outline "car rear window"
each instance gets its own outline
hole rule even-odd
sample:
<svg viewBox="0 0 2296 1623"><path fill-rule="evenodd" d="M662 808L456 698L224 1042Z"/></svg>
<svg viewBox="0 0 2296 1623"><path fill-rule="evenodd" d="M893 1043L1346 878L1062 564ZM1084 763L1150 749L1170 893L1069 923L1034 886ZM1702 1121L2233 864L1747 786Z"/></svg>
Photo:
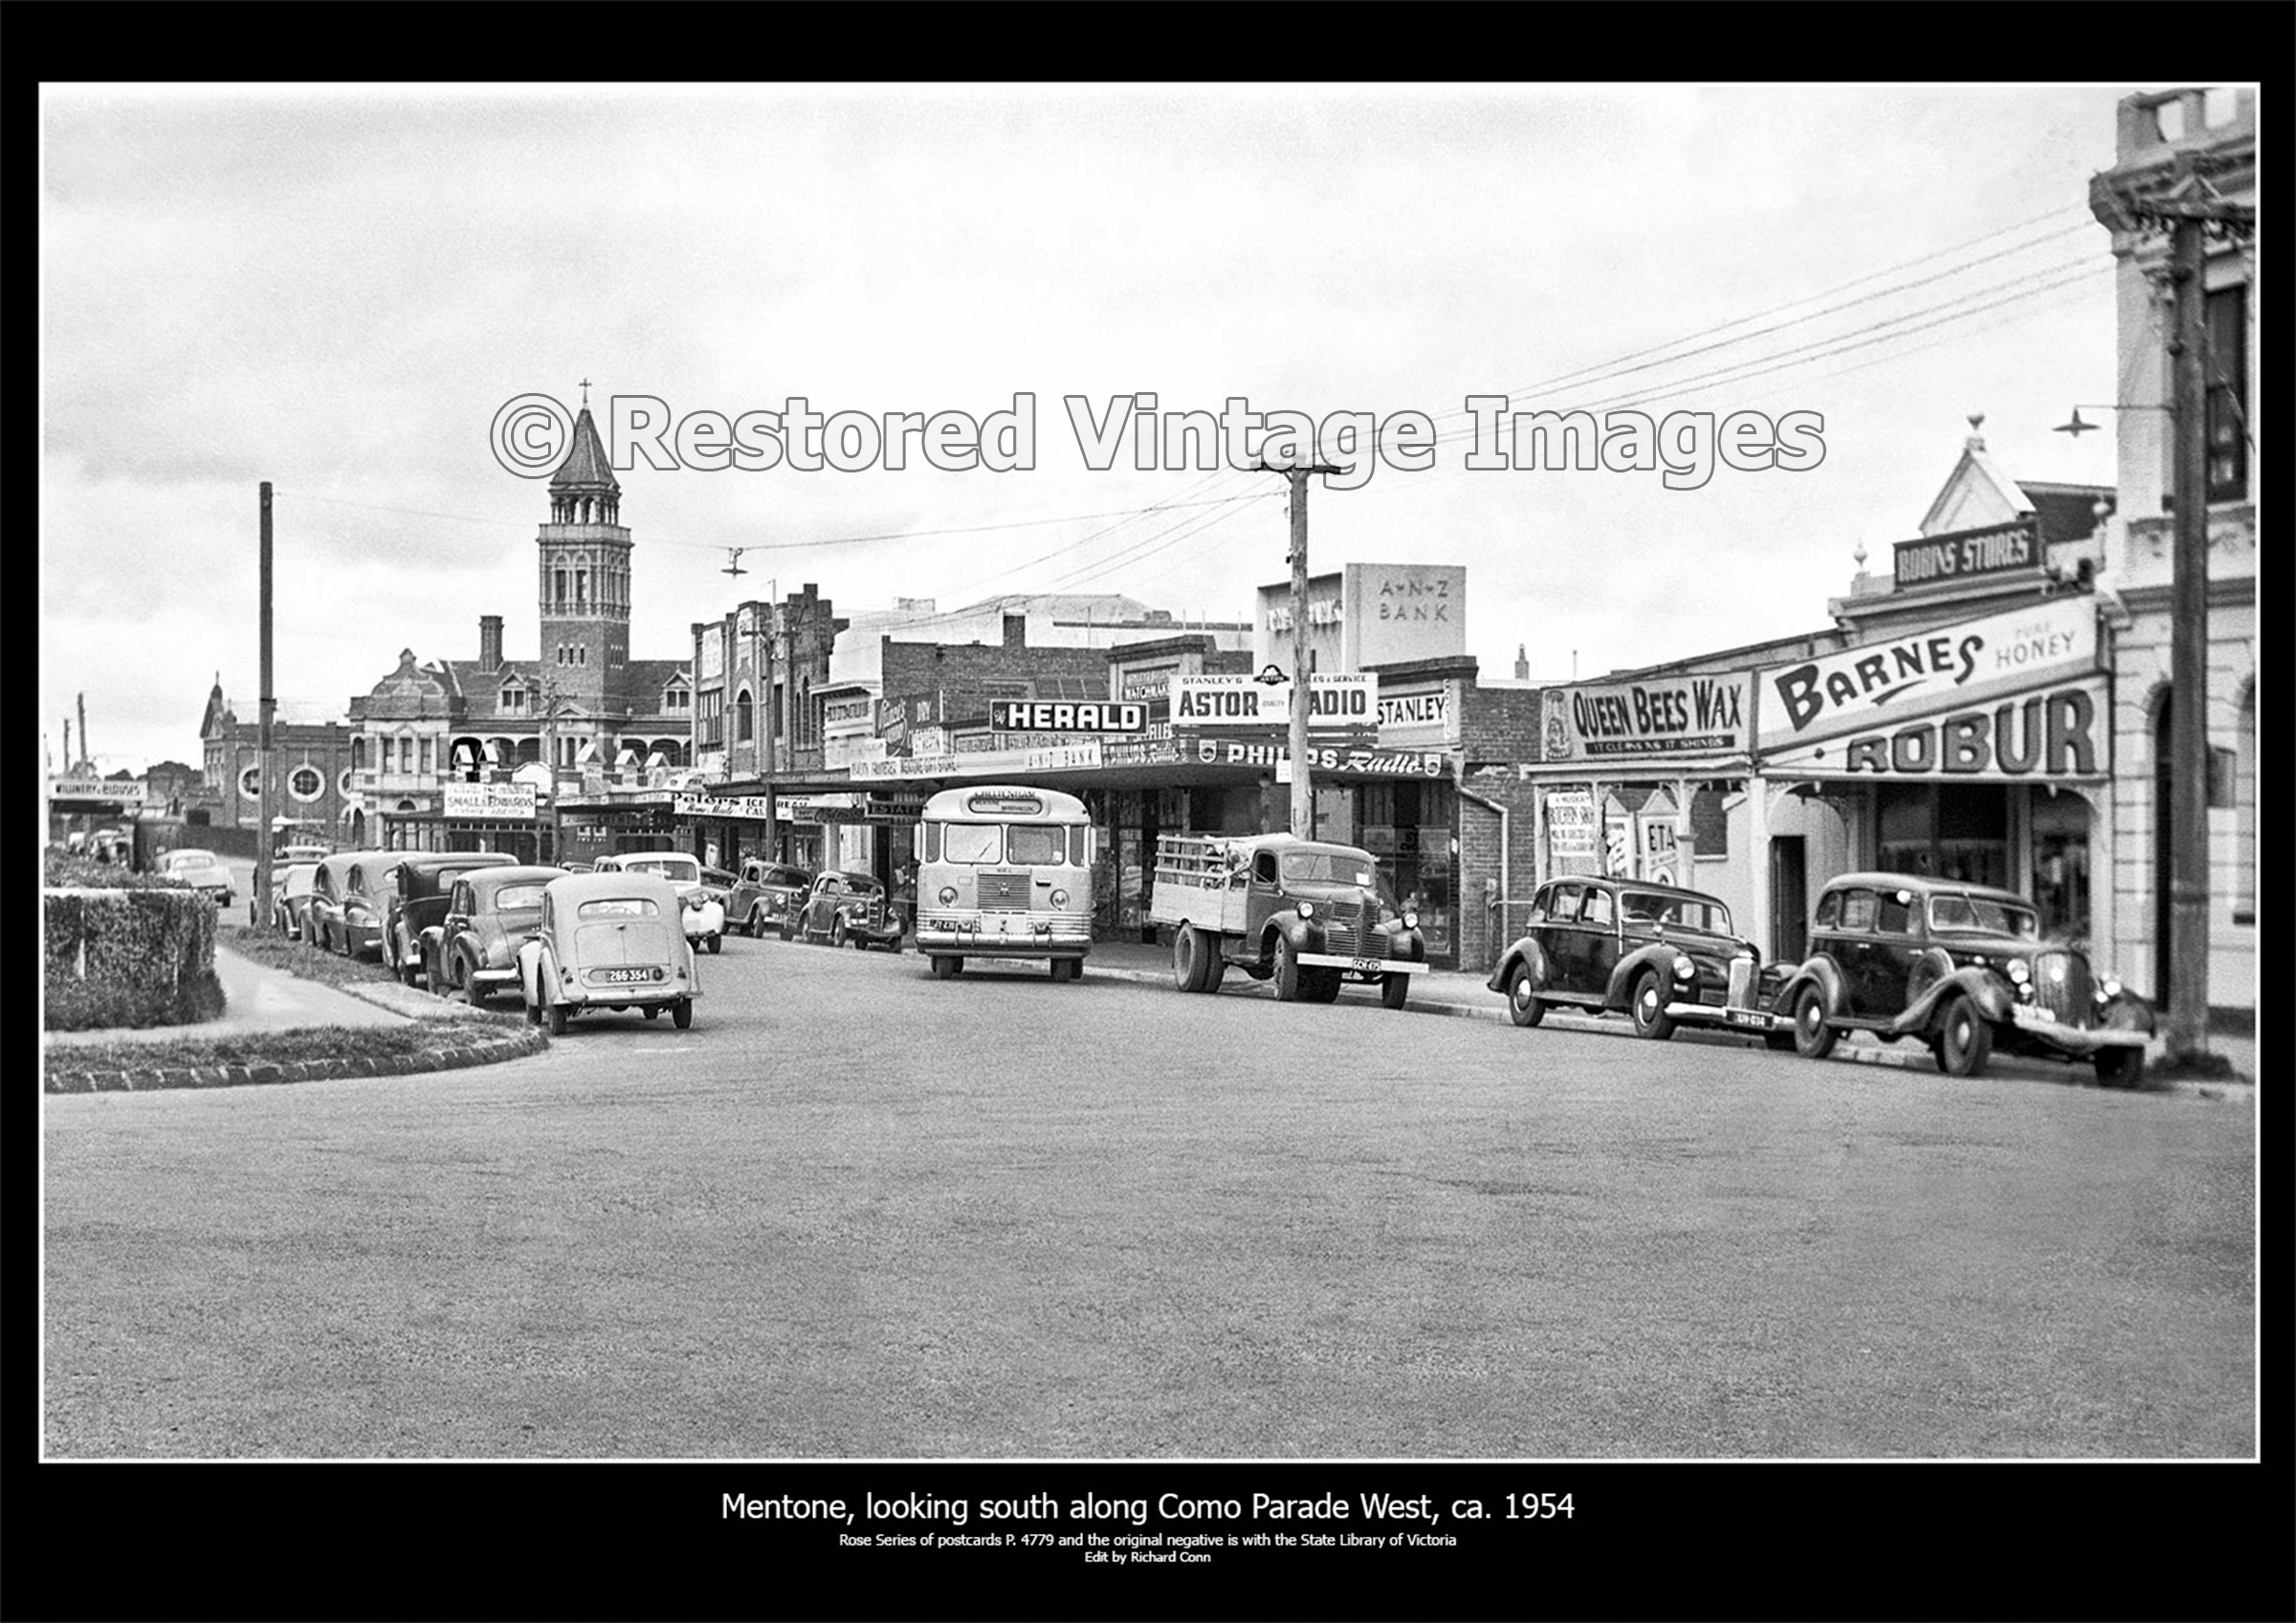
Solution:
<svg viewBox="0 0 2296 1623"><path fill-rule="evenodd" d="M1843 892L1840 928L1851 931L1868 931L1874 928L1878 910L1876 893L1866 888Z"/></svg>
<svg viewBox="0 0 2296 1623"><path fill-rule="evenodd" d="M494 906L497 910L509 911L532 910L541 908L545 882L537 881L532 883L506 885L499 888L494 892Z"/></svg>
<svg viewBox="0 0 2296 1623"><path fill-rule="evenodd" d="M582 918L626 917L636 916L659 916L659 910L652 899L642 897L615 897L596 899L580 904L577 915Z"/></svg>

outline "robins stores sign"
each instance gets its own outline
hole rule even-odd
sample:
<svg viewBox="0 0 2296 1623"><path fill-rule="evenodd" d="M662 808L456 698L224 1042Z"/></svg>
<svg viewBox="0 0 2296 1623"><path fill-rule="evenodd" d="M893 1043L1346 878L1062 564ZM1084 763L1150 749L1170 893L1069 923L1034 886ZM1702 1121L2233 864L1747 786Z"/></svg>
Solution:
<svg viewBox="0 0 2296 1623"><path fill-rule="evenodd" d="M1900 590L2032 568L2042 560L2037 522L2029 518L2014 524L1900 542L1894 545L1895 585Z"/></svg>

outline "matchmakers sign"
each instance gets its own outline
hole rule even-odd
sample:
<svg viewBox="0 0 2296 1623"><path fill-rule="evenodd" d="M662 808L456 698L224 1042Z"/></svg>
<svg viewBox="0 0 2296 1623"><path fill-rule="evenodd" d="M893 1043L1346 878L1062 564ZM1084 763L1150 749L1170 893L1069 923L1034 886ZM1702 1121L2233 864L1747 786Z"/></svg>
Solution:
<svg viewBox="0 0 2296 1623"><path fill-rule="evenodd" d="M1551 689L1544 694L1542 746L1544 760L1623 761L1675 757L1743 755L1749 747L1749 676L1742 672L1667 678L1640 682Z"/></svg>

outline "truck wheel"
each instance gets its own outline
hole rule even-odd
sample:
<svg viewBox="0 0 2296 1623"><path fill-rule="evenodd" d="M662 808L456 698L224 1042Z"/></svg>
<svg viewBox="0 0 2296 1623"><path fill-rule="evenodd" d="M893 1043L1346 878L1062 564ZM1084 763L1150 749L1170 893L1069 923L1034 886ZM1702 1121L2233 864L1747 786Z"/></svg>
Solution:
<svg viewBox="0 0 2296 1623"><path fill-rule="evenodd" d="M1518 963L1507 985L1511 1020L1520 1027L1534 1027L1541 1023L1547 1011L1547 1005L1537 995L1528 964Z"/></svg>
<svg viewBox="0 0 2296 1623"><path fill-rule="evenodd" d="M1630 1005L1631 1021L1638 1036L1660 1041L1670 1039L1675 1029L1675 1022L1667 1014L1665 1008L1665 989L1656 970L1646 970L1638 979L1633 990Z"/></svg>
<svg viewBox="0 0 2296 1623"><path fill-rule="evenodd" d="M1974 1077L1982 1071L1990 1056L1993 1041L1993 1028L1966 994L1956 996L1946 1009L1939 1042L1939 1056L1944 1071L1957 1077Z"/></svg>
<svg viewBox="0 0 2296 1623"><path fill-rule="evenodd" d="M1199 993L1205 990L1205 942L1194 924L1182 924L1175 935L1173 945L1175 985L1182 993Z"/></svg>
<svg viewBox="0 0 2296 1623"><path fill-rule="evenodd" d="M1410 976L1406 974L1390 974L1383 976L1381 988L1381 1001L1386 1009L1400 1011L1405 1007L1410 990Z"/></svg>
<svg viewBox="0 0 2296 1623"><path fill-rule="evenodd" d="M1302 974L1294 954L1287 939L1279 933L1275 940L1273 976L1277 1000L1291 1002L1301 1000Z"/></svg>
<svg viewBox="0 0 2296 1623"><path fill-rule="evenodd" d="M1312 976L1303 971L1303 978L1306 982L1305 999L1315 1003L1332 1004L1337 1002L1343 984L1342 972L1333 969L1322 969L1313 973Z"/></svg>
<svg viewBox="0 0 2296 1623"><path fill-rule="evenodd" d="M1825 1059L1835 1046L1837 1032L1827 1023L1824 997L1818 985L1806 985L1799 993L1793 1008L1795 1048L1803 1058Z"/></svg>

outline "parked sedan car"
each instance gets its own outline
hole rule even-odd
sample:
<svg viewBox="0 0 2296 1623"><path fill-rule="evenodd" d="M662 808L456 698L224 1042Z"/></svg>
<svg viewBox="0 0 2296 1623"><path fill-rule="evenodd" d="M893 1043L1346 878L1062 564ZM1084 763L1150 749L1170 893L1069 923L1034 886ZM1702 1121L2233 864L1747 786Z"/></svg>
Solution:
<svg viewBox="0 0 2296 1623"><path fill-rule="evenodd" d="M541 922L543 887L564 874L560 867L515 866L488 866L459 872L449 887L445 908L439 921L421 930L417 939L429 989L441 996L462 995L473 1006L482 1006L491 996L518 985L518 949Z"/></svg>
<svg viewBox="0 0 2296 1623"><path fill-rule="evenodd" d="M1941 1070L1955 1076L1976 1076L1995 1051L2092 1064L2106 1085L2136 1086L2156 1020L2151 1006L2109 976L2097 979L2084 952L2042 940L2037 910L2013 891L1911 875L1868 872L1844 875L1827 884L1814 910L1809 956L1783 983L1774 1009L1801 1055L1823 1059L1843 1031L1870 1030L1891 1040L1915 1039L1929 1045Z"/></svg>
<svg viewBox="0 0 2296 1623"><path fill-rule="evenodd" d="M689 854L654 851L624 853L599 858L592 871L644 873L662 877L675 888L681 897L683 928L690 943L710 953L721 953L727 916L723 891L706 881L700 860Z"/></svg>
<svg viewBox="0 0 2296 1623"><path fill-rule="evenodd" d="M1553 879L1534 892L1527 932L1508 948L1486 985L1506 995L1515 1024L1535 1027L1551 1006L1575 1006L1594 1012L1623 1012L1639 1036L1665 1041L1682 1024L1715 1026L1763 1036L1776 1048L1789 1045L1765 1012L1781 972L1762 969L1755 944L1733 932L1728 907L1716 897L1691 890L1597 875Z"/></svg>
<svg viewBox="0 0 2296 1623"><path fill-rule="evenodd" d="M780 932L783 921L803 904L810 888L814 875L803 867L757 859L742 862L738 878L727 898L726 910L730 927L741 929L754 939Z"/></svg>
<svg viewBox="0 0 2296 1623"><path fill-rule="evenodd" d="M367 863L378 863L400 853L371 850L337 852L319 863L309 902L306 906L306 936L323 951L346 954L350 953L353 871ZM370 942L376 937L371 923L365 932ZM361 920L368 918L362 903Z"/></svg>
<svg viewBox="0 0 2296 1623"><path fill-rule="evenodd" d="M516 859L507 853L489 852L418 853L404 857L388 870L380 886L385 898L384 935L386 959L406 985L414 986L428 975L421 936L425 931L440 924L448 910L452 888L458 878L478 868L512 866Z"/></svg>
<svg viewBox="0 0 2296 1623"><path fill-rule="evenodd" d="M892 904L884 885L869 873L829 872L819 875L794 915L784 915L781 928L784 939L823 940L831 946L880 947L898 953L907 921Z"/></svg>
<svg viewBox="0 0 2296 1623"><path fill-rule="evenodd" d="M672 884L650 873L609 870L582 875L560 875L543 887L539 923L517 951L519 984L529 1022L547 1024L553 1036L563 1034L571 1017L586 1011L639 1009L650 1020L668 1008L678 1030L693 1023L693 999L700 995L695 953L679 920L685 903Z"/></svg>
<svg viewBox="0 0 2296 1623"><path fill-rule="evenodd" d="M213 851L180 846L162 858L161 875L204 891L222 906L230 907L234 897L234 884L231 874Z"/></svg>
<svg viewBox="0 0 2296 1623"><path fill-rule="evenodd" d="M298 939L302 937L319 866L317 862L294 862L280 865L274 869L269 911L272 930L288 939Z"/></svg>

